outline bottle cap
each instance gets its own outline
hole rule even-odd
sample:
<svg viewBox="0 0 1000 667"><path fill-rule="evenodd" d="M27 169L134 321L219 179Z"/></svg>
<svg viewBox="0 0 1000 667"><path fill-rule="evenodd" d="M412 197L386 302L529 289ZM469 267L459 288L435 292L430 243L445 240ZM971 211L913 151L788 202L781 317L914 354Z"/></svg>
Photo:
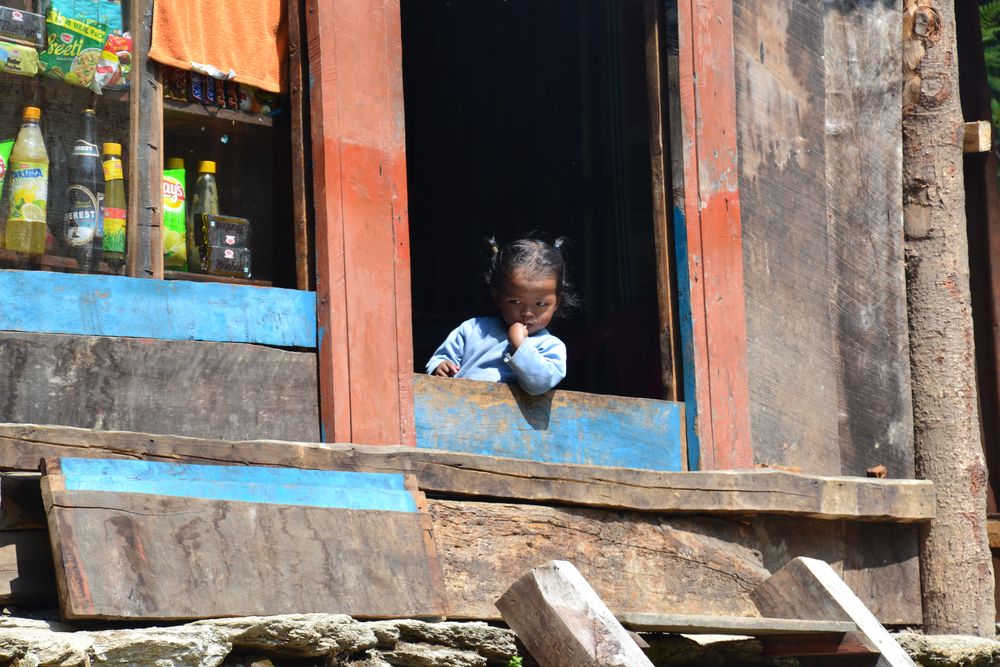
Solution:
<svg viewBox="0 0 1000 667"><path fill-rule="evenodd" d="M122 149L120 143L112 143L104 143L102 149L105 155L117 156L121 157Z"/></svg>
<svg viewBox="0 0 1000 667"><path fill-rule="evenodd" d="M92 109L87 108L89 109L85 109L83 113L86 115L95 116L96 116L96 112Z"/></svg>
<svg viewBox="0 0 1000 667"><path fill-rule="evenodd" d="M41 113L40 108L31 106L25 106L23 113L23 121L36 121L40 119Z"/></svg>
<svg viewBox="0 0 1000 667"><path fill-rule="evenodd" d="M201 173L209 173L213 174L216 173L216 163L213 161L200 161L198 164L198 171Z"/></svg>
<svg viewBox="0 0 1000 667"><path fill-rule="evenodd" d="M165 169L169 170L180 169L184 169L185 167L184 159L179 157L167 157L165 164Z"/></svg>

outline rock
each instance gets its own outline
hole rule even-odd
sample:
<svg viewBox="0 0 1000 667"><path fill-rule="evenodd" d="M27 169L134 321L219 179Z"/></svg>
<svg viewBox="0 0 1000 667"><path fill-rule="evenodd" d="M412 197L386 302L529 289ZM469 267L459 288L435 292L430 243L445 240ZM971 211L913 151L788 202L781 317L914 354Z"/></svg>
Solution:
<svg viewBox="0 0 1000 667"><path fill-rule="evenodd" d="M956 635L926 635L915 632L902 632L894 635L897 641L916 663L928 667L983 667L1000 664L1000 641L972 636Z"/></svg>
<svg viewBox="0 0 1000 667"><path fill-rule="evenodd" d="M391 648L397 644L400 638L400 631L393 621L387 621L383 622L369 622L365 626L372 630L376 637L379 648Z"/></svg>
<svg viewBox="0 0 1000 667"><path fill-rule="evenodd" d="M393 651L381 652L381 657L393 667L487 667L487 659L476 652L428 645L400 642Z"/></svg>
<svg viewBox="0 0 1000 667"><path fill-rule="evenodd" d="M337 663L337 667L394 667L389 663L384 661L380 655L370 655L377 653L377 651L371 650L365 658L361 659L351 660L341 663Z"/></svg>
<svg viewBox="0 0 1000 667"><path fill-rule="evenodd" d="M488 658L506 660L517 654L515 635L510 629L494 627L482 622L450 622L430 623L416 620L405 619L399 620L367 623L377 634L389 627L395 628L398 640L414 643L423 642L443 646L473 650Z"/></svg>
<svg viewBox="0 0 1000 667"><path fill-rule="evenodd" d="M62 633L74 632L76 628L53 620L37 619L9 616L0 616L0 628L28 628L49 630L53 632L64 632Z"/></svg>
<svg viewBox="0 0 1000 667"><path fill-rule="evenodd" d="M372 630L347 615L319 614L300 614L268 617L251 617L197 621L189 625L212 627L223 633L235 647L250 651L262 651L276 656L307 657L349 655L358 654L376 646L378 642Z"/></svg>
<svg viewBox="0 0 1000 667"><path fill-rule="evenodd" d="M274 663L266 656L262 655L230 654L224 661L220 667L275 667Z"/></svg>
<svg viewBox="0 0 1000 667"><path fill-rule="evenodd" d="M0 627L0 661L9 662L16 667L74 667L88 665L88 651L93 641L85 635L69 633L56 633L42 627Z"/></svg>
<svg viewBox="0 0 1000 667"><path fill-rule="evenodd" d="M95 667L217 667L232 650L232 645L224 633L210 627L195 627L187 625L170 628L157 628L99 631L79 634L89 635L93 641L91 649L91 664Z"/></svg>

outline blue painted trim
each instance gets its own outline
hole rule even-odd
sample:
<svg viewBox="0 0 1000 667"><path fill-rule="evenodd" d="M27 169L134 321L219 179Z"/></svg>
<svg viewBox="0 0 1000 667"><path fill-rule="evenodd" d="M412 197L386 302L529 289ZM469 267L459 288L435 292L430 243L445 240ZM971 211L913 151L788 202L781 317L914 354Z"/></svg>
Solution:
<svg viewBox="0 0 1000 667"><path fill-rule="evenodd" d="M685 399L686 431L689 470L695 471L700 469L700 446L697 430L696 384L694 360L692 312L687 234L685 215L682 208L675 206L673 210L673 236L675 240L675 251L677 275L683 383L683 394Z"/></svg>
<svg viewBox="0 0 1000 667"><path fill-rule="evenodd" d="M133 493L216 500L363 510L418 512L412 493L405 489L403 474L393 474L305 470L282 468L196 465L110 459L61 458L60 462L66 490Z"/></svg>
<svg viewBox="0 0 1000 667"><path fill-rule="evenodd" d="M314 292L238 285L138 279L115 276L63 274L50 272L3 270L0 274L0 330L26 332L250 343L278 346L316 348L316 296Z"/></svg>
<svg viewBox="0 0 1000 667"><path fill-rule="evenodd" d="M419 377L414 388L416 445L421 448L548 462L669 471L683 471L682 453L683 403L561 392L535 397L513 398L508 387L493 383Z"/></svg>

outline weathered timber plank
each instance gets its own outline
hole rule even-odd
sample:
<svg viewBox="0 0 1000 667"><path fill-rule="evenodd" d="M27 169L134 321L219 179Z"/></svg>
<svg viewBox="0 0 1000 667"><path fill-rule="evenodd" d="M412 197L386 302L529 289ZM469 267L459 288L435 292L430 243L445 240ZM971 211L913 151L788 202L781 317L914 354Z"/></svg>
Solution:
<svg viewBox="0 0 1000 667"><path fill-rule="evenodd" d="M58 459L46 459L42 484L63 614L68 619L171 620L210 617L315 612L344 613L360 617L436 617L446 613L439 568L432 540L430 517L423 511L354 510L302 505L270 504L72 488L74 471L62 468Z"/></svg>
<svg viewBox="0 0 1000 667"><path fill-rule="evenodd" d="M0 604L33 604L54 602L56 597L56 580L47 532L43 530L16 530L14 531L0 531Z"/></svg>
<svg viewBox="0 0 1000 667"><path fill-rule="evenodd" d="M319 440L315 354L274 349L252 345L0 332L0 421L59 424L77 427L170 433L237 440L258 437L293 440ZM38 469L36 463L9 467L31 470Z"/></svg>
<svg viewBox="0 0 1000 667"><path fill-rule="evenodd" d="M986 120L967 122L964 125L963 152L968 153L979 153L991 151L992 146L992 125L990 121Z"/></svg>
<svg viewBox="0 0 1000 667"><path fill-rule="evenodd" d="M835 334L833 348L820 349L836 373L840 467L826 471L804 466L804 470L862 476L872 466L885 465L892 477L912 477L914 473L909 352L903 258L901 69L902 57L902 13L891 3L860 4L851 0L828 0L825 4L825 145L828 235L830 247L830 303L835 304L831 317Z"/></svg>
<svg viewBox="0 0 1000 667"><path fill-rule="evenodd" d="M161 339L256 343L267 345L312 348L316 346L315 294L296 290L181 281L145 281L116 276L92 275L70 275L48 272L20 271L0 271L0 331L71 334Z"/></svg>
<svg viewBox="0 0 1000 667"><path fill-rule="evenodd" d="M751 434L754 462L796 467L817 474L839 474L836 380L832 361L833 333L828 304L829 276L824 162L823 17L821 3L803 3L798 0L738 0L733 3L735 43L740 194L744 245Z"/></svg>
<svg viewBox="0 0 1000 667"><path fill-rule="evenodd" d="M654 632L692 634L724 634L758 636L779 635L806 635L846 633L855 631L857 626L852 622L839 621L727 616L704 616L677 614L623 614L618 616L618 620L626 627L637 632Z"/></svg>
<svg viewBox="0 0 1000 667"><path fill-rule="evenodd" d="M255 441L240 442L51 426L0 424L0 468L36 471L40 458L56 456L122 457L158 460L247 465L266 465L325 470L414 473L422 490L429 493L676 513L758 514L802 515L828 519L856 519L878 521L923 521L934 517L934 487L925 481L852 478L827 478L772 470L684 473L674 473L542 463L402 447Z"/></svg>
<svg viewBox="0 0 1000 667"><path fill-rule="evenodd" d="M869 610L827 563L815 559L799 557L793 560L775 574L753 592L752 596L761 612L778 617L824 620L849 620L855 623L865 642L869 647L881 653L878 665L889 667L911 667L915 664Z"/></svg>
<svg viewBox="0 0 1000 667"><path fill-rule="evenodd" d="M47 525L39 485L40 481L38 473L20 472L0 473L0 530L46 529Z"/></svg>
<svg viewBox="0 0 1000 667"><path fill-rule="evenodd" d="M538 663L546 667L600 667L606 665L620 665L624 667L652 667L652 664L577 569L570 562L557 560L532 569L515 582L496 603L505 621L514 631Z"/></svg>
<svg viewBox="0 0 1000 667"><path fill-rule="evenodd" d="M540 396L528 396L512 385L417 375L414 379L415 421L418 447L422 448L552 462L678 471L684 469L684 420L682 403L555 390Z"/></svg>

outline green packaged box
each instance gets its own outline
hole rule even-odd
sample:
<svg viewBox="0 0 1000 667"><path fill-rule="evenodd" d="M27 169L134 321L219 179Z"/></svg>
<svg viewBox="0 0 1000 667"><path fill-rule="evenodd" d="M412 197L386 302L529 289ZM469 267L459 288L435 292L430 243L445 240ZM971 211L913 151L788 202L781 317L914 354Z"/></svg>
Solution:
<svg viewBox="0 0 1000 667"><path fill-rule="evenodd" d="M163 240L164 268L170 270L188 271L186 244L186 206L185 169L170 169L163 172L162 194L164 210L162 232Z"/></svg>

